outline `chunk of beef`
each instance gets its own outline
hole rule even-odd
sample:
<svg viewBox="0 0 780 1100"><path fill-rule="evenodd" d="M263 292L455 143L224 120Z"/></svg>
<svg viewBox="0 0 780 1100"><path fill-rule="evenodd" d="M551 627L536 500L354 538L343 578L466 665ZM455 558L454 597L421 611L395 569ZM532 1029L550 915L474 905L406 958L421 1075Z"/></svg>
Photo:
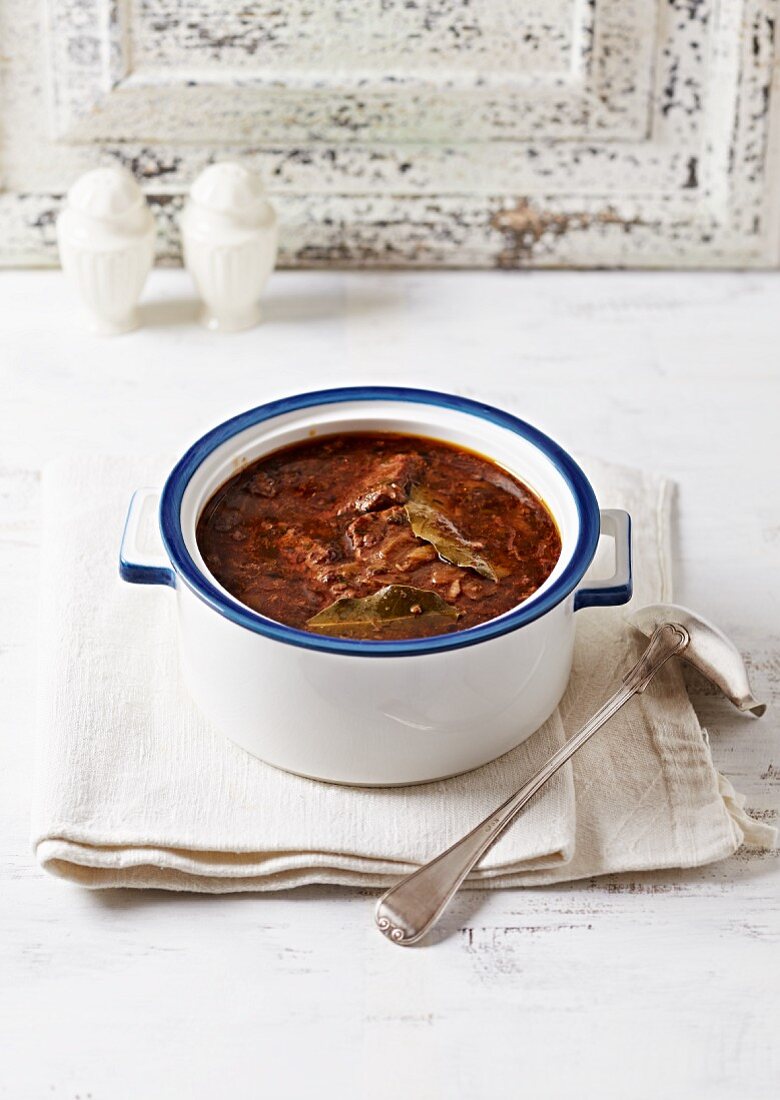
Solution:
<svg viewBox="0 0 780 1100"><path fill-rule="evenodd" d="M378 574L405 574L420 565L435 559L436 553L430 545L422 543L413 533L403 509L396 506L381 511L361 514L347 526L347 537L359 569L355 576L356 581L365 581Z"/></svg>
<svg viewBox="0 0 780 1100"><path fill-rule="evenodd" d="M243 517L240 511L233 509L223 509L212 522L213 529L218 532L223 533L227 533L233 531L241 522Z"/></svg>
<svg viewBox="0 0 780 1100"><path fill-rule="evenodd" d="M368 466L352 499L340 510L340 514L355 512L360 513L369 513L392 508L407 501L408 490L413 481L421 475L425 466L424 460L418 455L408 454L396 454L388 456L376 456Z"/></svg>
<svg viewBox="0 0 780 1100"><path fill-rule="evenodd" d="M291 526L282 535L278 536L278 547L281 554L289 561L297 565L305 564L311 567L332 563L338 560L341 555L340 549L337 544L313 538L307 535L297 527Z"/></svg>
<svg viewBox="0 0 780 1100"><path fill-rule="evenodd" d="M344 547L340 542L313 538L307 535L298 526L292 526L276 538L280 555L284 561L295 569L296 579L300 578L301 590L308 592L313 606L321 604L323 592L327 592L333 599L343 596L353 596L355 592L351 585L353 576L359 571L356 563L345 558Z"/></svg>
<svg viewBox="0 0 780 1100"><path fill-rule="evenodd" d="M275 480L267 473L263 471L259 471L250 478L246 483L243 490L254 496L265 498L271 498L275 497L278 491L278 486Z"/></svg>
<svg viewBox="0 0 780 1100"><path fill-rule="evenodd" d="M383 485L369 490L357 498L350 505L347 511L355 511L359 513L369 513L389 508L395 505L405 503L407 496L406 489L398 484Z"/></svg>

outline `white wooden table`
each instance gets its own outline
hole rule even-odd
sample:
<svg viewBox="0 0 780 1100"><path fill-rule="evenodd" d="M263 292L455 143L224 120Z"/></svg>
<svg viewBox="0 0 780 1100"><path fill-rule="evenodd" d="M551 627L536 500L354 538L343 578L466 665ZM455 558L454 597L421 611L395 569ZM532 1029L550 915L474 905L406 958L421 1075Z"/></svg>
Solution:
<svg viewBox="0 0 780 1100"><path fill-rule="evenodd" d="M474 1098L501 1096L643 1098L775 1098L780 1087L780 883L776 853L741 851L730 861L695 872L656 874L533 890L461 894L448 924L449 935L425 949L401 951L373 929L371 892L318 888L274 895L208 897L125 891L89 893L46 877L32 862L28 837L35 694L35 590L39 534L37 479L14 476L66 451L175 452L226 415L289 391L366 381L448 388L502 405L537 423L574 450L665 472L680 481L679 522L675 545L678 597L721 623L749 656L758 697L780 698L780 371L777 360L780 277L772 274L278 274L273 281L264 327L222 339L197 329L188 278L179 271L155 271L149 283L143 330L108 342L82 334L63 279L56 271L0 275L0 669L2 752L0 776L0 1096L23 1098L353 1097ZM777 709L759 723L741 719L699 685L694 701L711 733L716 763L746 795L751 811L773 820L780 804L780 744Z"/></svg>

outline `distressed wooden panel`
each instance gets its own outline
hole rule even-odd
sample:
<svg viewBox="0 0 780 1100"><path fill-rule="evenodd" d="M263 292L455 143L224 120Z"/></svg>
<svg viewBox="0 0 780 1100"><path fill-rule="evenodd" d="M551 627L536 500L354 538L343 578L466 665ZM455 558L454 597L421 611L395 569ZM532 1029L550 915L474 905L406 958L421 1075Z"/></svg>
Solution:
<svg viewBox="0 0 780 1100"><path fill-rule="evenodd" d="M357 4L352 0L284 0L263 0L249 5L242 0L143 0L133 5L134 58L140 65L162 65L178 59L185 67L201 64L216 70L225 66L319 72L325 83L333 79L334 62L333 47L338 42L338 68L360 78L363 73L375 80L380 72L412 74L441 66L440 77L470 69L475 75L488 68L496 75L558 71L565 76L572 64L579 32L589 25L592 7L572 0L545 0L518 5L510 0L439 0L433 3L386 0Z"/></svg>
<svg viewBox="0 0 780 1100"><path fill-rule="evenodd" d="M47 0L41 29L23 0L0 0L6 76L0 150L6 194L0 200L0 258L9 263L54 261L52 226L63 192L78 173L98 163L120 160L143 181L160 223L160 261L179 259L176 212L193 176L213 159L239 156L262 171L284 218L281 255L285 264L544 266L664 265L765 266L778 260L776 138L773 78L777 0L414 0L317 0L255 0Z"/></svg>
<svg viewBox="0 0 780 1100"><path fill-rule="evenodd" d="M250 6L234 1L185 3L174 0L78 0L77 18L73 0L48 0L55 53L52 83L57 132L67 140L189 140L196 117L199 140L355 141L364 136L386 141L410 139L424 141L525 139L540 131L564 138L589 133L624 139L641 136L647 124L655 19L655 8L639 0L595 6L592 0L556 0L544 5L513 0L383 0L357 5L351 0L265 2Z"/></svg>

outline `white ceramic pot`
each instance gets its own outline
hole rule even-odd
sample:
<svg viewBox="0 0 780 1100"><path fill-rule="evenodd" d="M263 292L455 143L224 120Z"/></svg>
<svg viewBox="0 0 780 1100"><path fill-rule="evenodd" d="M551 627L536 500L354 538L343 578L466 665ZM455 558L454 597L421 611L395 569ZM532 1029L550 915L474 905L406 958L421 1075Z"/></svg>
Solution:
<svg viewBox="0 0 780 1100"><path fill-rule="evenodd" d="M359 785L395 785L434 780L475 768L515 747L539 727L558 705L570 674L576 611L584 606L625 604L631 596L630 519L625 511L600 512L592 488L575 461L549 438L510 414L463 398L420 390L370 387L321 391L272 402L227 421L196 442L173 469L160 495L158 518L162 544L159 556L142 555L136 547L145 508L155 507L156 490L138 490L131 503L120 555L120 573L127 582L173 586L178 606L181 661L191 693L206 717L230 738L271 765L317 779ZM561 530L562 554L551 576L528 600L502 616L469 629L436 637L384 642L324 637L274 622L238 603L210 574L195 543L196 518L214 491L243 465L274 449L320 434L357 430L402 431L465 445L491 458L525 482L547 502ZM615 537L615 575L595 586L582 582L602 531Z"/></svg>

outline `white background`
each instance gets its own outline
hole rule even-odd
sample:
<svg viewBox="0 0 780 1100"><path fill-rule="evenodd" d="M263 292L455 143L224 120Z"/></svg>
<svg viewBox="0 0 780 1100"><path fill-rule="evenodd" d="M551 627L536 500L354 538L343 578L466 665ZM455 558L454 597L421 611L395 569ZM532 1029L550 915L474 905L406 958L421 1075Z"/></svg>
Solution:
<svg viewBox="0 0 780 1100"><path fill-rule="evenodd" d="M725 863L694 872L663 873L535 890L461 894L431 946L400 951L373 929L371 893L328 888L273 895L206 897L123 891L92 894L46 877L33 863L27 834L34 733L36 568L39 532L37 468L67 451L179 454L192 439L230 414L281 394L328 385L380 382L445 388L502 405L544 428L571 450L668 474L681 485L674 550L678 598L719 622L749 656L757 696L777 702L780 695L780 546L778 317L780 282L773 274L278 274L271 281L265 326L243 335L222 338L197 329L187 275L156 270L149 279L142 331L109 341L86 336L60 274L23 272L0 276L0 854L0 1095L16 1098L398 1097L683 1098L775 1098L780 1078L780 895L776 853L742 851ZM780 804L780 747L776 706L760 723L741 718L699 683L693 701L711 734L716 763L745 794L752 811L772 821Z"/></svg>

